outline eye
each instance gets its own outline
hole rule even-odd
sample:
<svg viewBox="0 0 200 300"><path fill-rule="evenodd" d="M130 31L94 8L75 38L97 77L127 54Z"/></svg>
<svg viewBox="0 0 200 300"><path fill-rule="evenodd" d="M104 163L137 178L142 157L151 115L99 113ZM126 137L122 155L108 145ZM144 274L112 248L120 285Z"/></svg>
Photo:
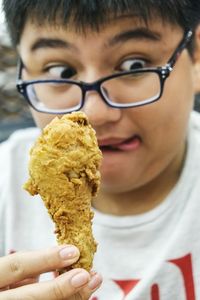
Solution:
<svg viewBox="0 0 200 300"><path fill-rule="evenodd" d="M136 69L140 69L145 67L146 61L145 61L141 59L127 59L127 60L123 62L120 66L120 70L123 71L131 71Z"/></svg>
<svg viewBox="0 0 200 300"><path fill-rule="evenodd" d="M71 67L58 65L59 66L54 65L56 66L49 66L46 70L49 74L55 78L68 79L72 77L76 74L76 70Z"/></svg>

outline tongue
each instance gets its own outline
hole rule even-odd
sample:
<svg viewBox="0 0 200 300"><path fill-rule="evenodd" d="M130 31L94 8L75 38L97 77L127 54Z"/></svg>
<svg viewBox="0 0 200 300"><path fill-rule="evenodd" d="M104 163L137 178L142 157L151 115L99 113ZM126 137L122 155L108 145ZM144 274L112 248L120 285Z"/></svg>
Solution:
<svg viewBox="0 0 200 300"><path fill-rule="evenodd" d="M113 145L113 149L114 148L119 150L128 151L134 150L140 145L141 141L139 137L136 136L123 142L118 144Z"/></svg>

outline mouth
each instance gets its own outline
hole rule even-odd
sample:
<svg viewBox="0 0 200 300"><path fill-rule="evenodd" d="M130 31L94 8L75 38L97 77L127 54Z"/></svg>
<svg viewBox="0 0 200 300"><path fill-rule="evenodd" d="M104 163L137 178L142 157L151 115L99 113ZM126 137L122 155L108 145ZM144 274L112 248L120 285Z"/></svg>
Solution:
<svg viewBox="0 0 200 300"><path fill-rule="evenodd" d="M140 146L141 142L142 142L140 137L137 135L135 135L131 137L130 138L118 141L116 140L109 140L99 141L99 146L101 151L103 152L107 152L111 151L114 152L127 151L131 151L135 150Z"/></svg>

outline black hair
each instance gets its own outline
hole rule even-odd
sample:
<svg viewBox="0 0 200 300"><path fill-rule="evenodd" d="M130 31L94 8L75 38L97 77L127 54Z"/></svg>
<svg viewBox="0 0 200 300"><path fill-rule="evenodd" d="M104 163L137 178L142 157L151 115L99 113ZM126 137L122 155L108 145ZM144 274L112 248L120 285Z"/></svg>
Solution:
<svg viewBox="0 0 200 300"><path fill-rule="evenodd" d="M189 29L194 30L198 23L200 18L200 0L3 0L3 7L8 27L13 44L16 45L19 43L21 34L27 19L31 18L39 24L43 24L45 22L52 24L59 19L60 25L67 25L70 21L76 26L77 30L84 30L84 28L89 27L95 30L99 30L100 26L106 23L111 14L114 16L125 14L132 14L137 16L146 22L156 15L162 19L178 25L183 28L183 30Z"/></svg>

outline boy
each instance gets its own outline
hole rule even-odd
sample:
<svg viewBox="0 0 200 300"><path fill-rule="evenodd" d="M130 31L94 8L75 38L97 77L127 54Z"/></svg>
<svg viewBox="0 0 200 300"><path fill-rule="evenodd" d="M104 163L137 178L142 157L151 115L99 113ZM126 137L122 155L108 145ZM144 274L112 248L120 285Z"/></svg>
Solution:
<svg viewBox="0 0 200 300"><path fill-rule="evenodd" d="M85 112L96 132L98 141L103 154L101 189L98 196L92 203L95 211L94 234L99 244L93 268L103 275L103 283L100 289L101 276L95 273L89 274L83 270L73 270L48 282L31 284L30 277L36 280L35 276L68 265L78 258L78 250L68 246L41 251L37 249L54 245L53 228L40 199L32 199L20 188L27 178L28 151L38 135L38 130L30 129L18 132L2 145L0 151L2 173L0 183L1 254L5 255L11 250L36 250L2 257L0 261L0 287L4 290L0 294L0 299L82 299L103 300L107 299L156 300L194 300L200 297L199 223L200 163L199 155L200 137L200 118L198 113L191 113L194 99L194 38L200 11L200 4L193 0L90 1L46 1L4 0L4 8L13 43L17 48L20 56L18 83L17 88L29 102L33 116L39 128L43 128L53 117L79 109Z"/></svg>

